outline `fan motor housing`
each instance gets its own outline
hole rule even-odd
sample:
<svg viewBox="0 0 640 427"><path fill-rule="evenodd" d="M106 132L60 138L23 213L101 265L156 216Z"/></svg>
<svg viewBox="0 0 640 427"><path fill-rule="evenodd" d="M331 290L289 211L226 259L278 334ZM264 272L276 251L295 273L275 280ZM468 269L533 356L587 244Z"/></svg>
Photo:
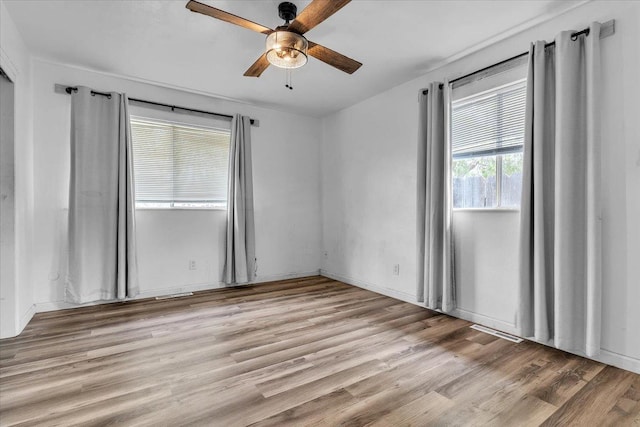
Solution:
<svg viewBox="0 0 640 427"><path fill-rule="evenodd" d="M297 15L297 9L296 5L290 2L283 2L279 4L278 9L279 13L279 17L287 22L293 21Z"/></svg>

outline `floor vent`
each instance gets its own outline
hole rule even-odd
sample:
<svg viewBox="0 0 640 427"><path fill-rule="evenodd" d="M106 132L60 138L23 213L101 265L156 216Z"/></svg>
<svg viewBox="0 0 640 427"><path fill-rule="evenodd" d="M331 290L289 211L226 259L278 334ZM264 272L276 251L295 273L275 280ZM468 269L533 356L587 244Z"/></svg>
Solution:
<svg viewBox="0 0 640 427"><path fill-rule="evenodd" d="M183 293L179 293L163 296L159 296L154 298L157 300L161 300L175 298L183 297L187 296L191 296L194 294L191 292L185 292Z"/></svg>
<svg viewBox="0 0 640 427"><path fill-rule="evenodd" d="M497 337L507 340L512 342L519 343L523 341L523 339L506 333L489 328L478 324L473 324L471 328Z"/></svg>

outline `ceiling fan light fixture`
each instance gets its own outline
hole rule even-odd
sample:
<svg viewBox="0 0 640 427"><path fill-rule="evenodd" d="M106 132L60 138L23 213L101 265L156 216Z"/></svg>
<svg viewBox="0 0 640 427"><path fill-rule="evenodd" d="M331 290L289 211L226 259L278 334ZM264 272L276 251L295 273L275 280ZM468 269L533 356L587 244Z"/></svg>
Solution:
<svg viewBox="0 0 640 427"><path fill-rule="evenodd" d="M293 32L282 30L277 30L267 36L266 41L266 57L269 63L280 68L293 69L301 67L307 63L308 57L307 55L308 45L306 38L299 34Z"/></svg>

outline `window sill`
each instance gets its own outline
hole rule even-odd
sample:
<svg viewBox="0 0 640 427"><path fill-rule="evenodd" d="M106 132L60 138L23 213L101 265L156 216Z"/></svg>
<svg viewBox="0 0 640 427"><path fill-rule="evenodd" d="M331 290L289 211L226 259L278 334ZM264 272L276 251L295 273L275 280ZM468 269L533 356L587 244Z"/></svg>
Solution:
<svg viewBox="0 0 640 427"><path fill-rule="evenodd" d="M453 208L453 212L465 212L488 213L501 213L510 212L519 213L521 208L503 208L497 207L499 208Z"/></svg>
<svg viewBox="0 0 640 427"><path fill-rule="evenodd" d="M213 207L136 207L135 210L138 211L221 211L226 212L227 208Z"/></svg>

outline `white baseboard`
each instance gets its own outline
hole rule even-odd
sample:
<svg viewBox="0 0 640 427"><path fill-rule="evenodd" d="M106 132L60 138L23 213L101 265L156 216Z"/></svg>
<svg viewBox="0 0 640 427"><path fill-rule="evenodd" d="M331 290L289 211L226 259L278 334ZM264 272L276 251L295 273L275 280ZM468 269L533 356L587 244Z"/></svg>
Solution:
<svg viewBox="0 0 640 427"><path fill-rule="evenodd" d="M31 304L27 311L23 314L20 320L18 327L17 335L19 335L24 329L36 313L36 306L35 304Z"/></svg>
<svg viewBox="0 0 640 427"><path fill-rule="evenodd" d="M168 295L184 293L201 291L206 290L217 289L225 287L224 283L218 282L220 283L207 283L188 285L172 288L163 288L146 290L141 292L134 298L132 300L151 298L159 296L164 296Z"/></svg>
<svg viewBox="0 0 640 427"><path fill-rule="evenodd" d="M190 292L194 292L207 290L219 289L229 287L223 282L219 282L217 283L209 283L190 285L174 288L167 289L167 288L148 290L140 293L135 299L139 299L176 294ZM319 270L314 270L310 272L301 272L283 274L279 275L261 276L246 285L261 284L268 282L306 277L319 275Z"/></svg>
<svg viewBox="0 0 640 427"><path fill-rule="evenodd" d="M103 304L108 304L125 301L131 301L168 295L187 292L191 292L214 289L218 289L224 287L224 283L204 283L202 284L187 285L179 287L144 290L134 297L122 300L102 301L97 301L80 304L70 303L63 300L39 303L36 304L36 312L44 312L68 309L85 307Z"/></svg>
<svg viewBox="0 0 640 427"><path fill-rule="evenodd" d="M459 308L455 308L451 313L446 313L455 317L475 323L494 329L505 332L509 334L518 335L518 333L515 324L511 323L495 318Z"/></svg>
<svg viewBox="0 0 640 427"><path fill-rule="evenodd" d="M423 307L424 306L416 301L416 296L412 294L383 287L350 277L320 269L320 275L342 282L378 293L387 296L406 302Z"/></svg>
<svg viewBox="0 0 640 427"><path fill-rule="evenodd" d="M33 304L28 307L26 311L21 315L16 324L14 324L12 328L7 328L7 325L3 325L5 328L0 328L0 339L4 339L16 337L21 334L24 329L36 313L36 308Z"/></svg>
<svg viewBox="0 0 640 427"><path fill-rule="evenodd" d="M316 276L321 275L320 270L316 269L311 271L305 272L289 273L282 275L277 275L259 276L253 281L249 284L258 284L262 283L275 281L292 279Z"/></svg>
<svg viewBox="0 0 640 427"><path fill-rule="evenodd" d="M617 353L601 348L600 354L596 357L594 357L594 360L623 369L640 374L640 359L634 358Z"/></svg>
<svg viewBox="0 0 640 427"><path fill-rule="evenodd" d="M101 304L108 304L113 303L119 301L104 301L92 302L80 304L69 303L64 301L51 301L49 302L43 302L35 304L37 313L77 308L86 307Z"/></svg>
<svg viewBox="0 0 640 427"><path fill-rule="evenodd" d="M635 358L621 354L602 348L601 347L600 352L597 356L587 356L584 352L578 351L572 351L561 349L563 351L589 359L626 370L640 374L640 359ZM527 340L553 348L557 348L553 344L553 340L549 340L548 342L544 342L531 338L526 338Z"/></svg>
<svg viewBox="0 0 640 427"><path fill-rule="evenodd" d="M150 289L141 291L137 296L123 300L103 301L99 301L80 304L70 303L62 300L60 301L44 302L35 304L34 308L34 312L44 312L74 308L86 307L101 304L108 304L117 302L138 300L143 299L182 293L225 288L228 286L221 281L216 283L206 283L187 285L178 287ZM320 270L315 270L310 272L296 273L289 273L281 275L273 275L261 277L249 284L261 284L267 282L312 276L317 276Z"/></svg>
<svg viewBox="0 0 640 427"><path fill-rule="evenodd" d="M20 317L12 330L2 330L2 334L6 333L6 335L0 335L0 339L11 338L15 337L21 334L24 329L36 313L36 308L33 303Z"/></svg>

